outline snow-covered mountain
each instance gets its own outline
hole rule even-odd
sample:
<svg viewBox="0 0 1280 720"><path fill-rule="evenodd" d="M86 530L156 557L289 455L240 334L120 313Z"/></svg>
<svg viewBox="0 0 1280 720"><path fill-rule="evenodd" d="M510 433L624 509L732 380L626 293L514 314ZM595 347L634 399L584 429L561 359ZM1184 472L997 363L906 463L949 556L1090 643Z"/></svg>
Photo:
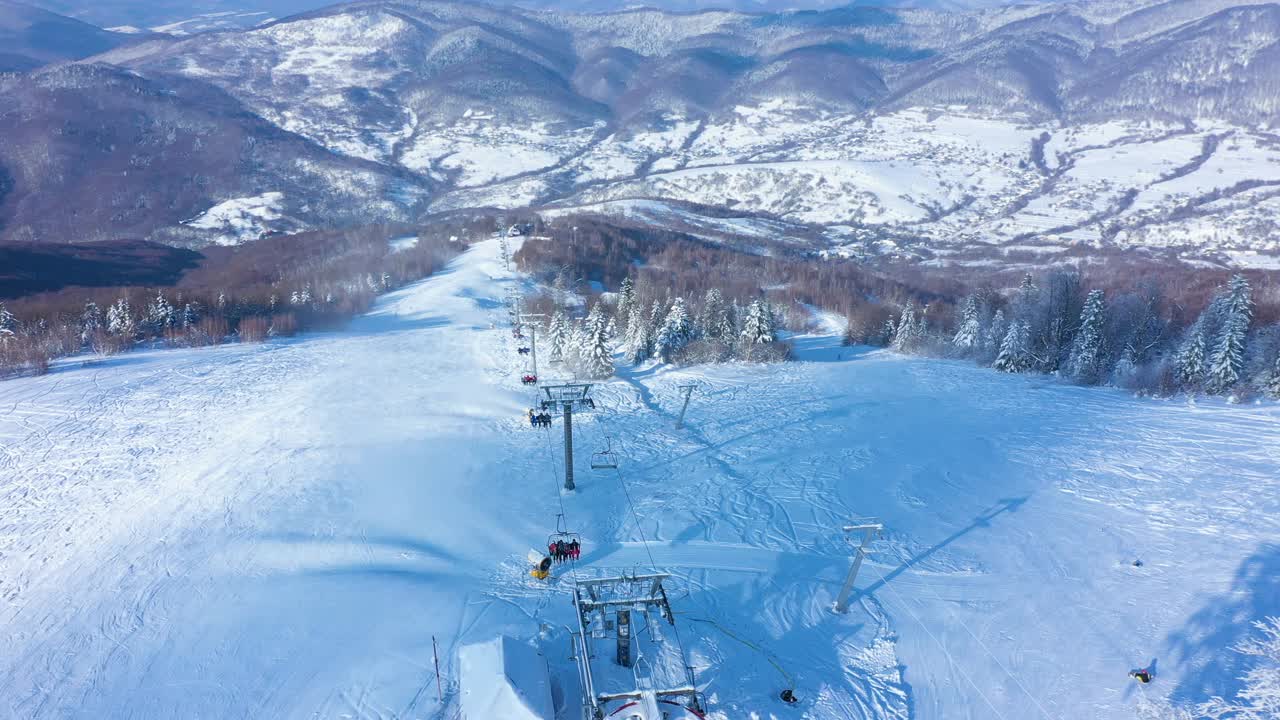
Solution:
<svg viewBox="0 0 1280 720"><path fill-rule="evenodd" d="M401 218L482 205L625 214L659 224L701 227L709 237L762 232L860 254L895 253L924 257L985 251L991 245L1044 249L1079 243L1173 247L1192 256L1228 250L1236 260L1275 250L1280 188L1280 139L1273 132L1280 89L1280 5L1207 0L1035 4L957 12L859 7L772 13L630 11L590 14L432 1L368 0L286 18L252 30L153 40L100 55L94 61L123 68L156 87L208 85L272 128L375 176L379 202L344 214L385 213ZM318 221L310 194L250 167L236 189L204 192L185 220L228 201L274 193L281 230ZM737 220L727 225L694 207L727 209ZM170 232L171 219L157 220L153 232ZM88 230L111 233L109 221Z"/></svg>

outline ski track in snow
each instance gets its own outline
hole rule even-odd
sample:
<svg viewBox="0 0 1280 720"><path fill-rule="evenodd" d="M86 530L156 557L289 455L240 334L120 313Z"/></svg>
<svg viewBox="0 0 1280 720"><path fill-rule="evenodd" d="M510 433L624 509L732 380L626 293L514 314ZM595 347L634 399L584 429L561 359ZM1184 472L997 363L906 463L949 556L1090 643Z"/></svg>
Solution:
<svg viewBox="0 0 1280 720"><path fill-rule="evenodd" d="M511 282L492 241L479 244L436 276L390 294L346 331L254 346L144 352L59 366L53 374L0 385L0 718L199 717L452 718L456 715L454 657L458 645L504 632L540 643L564 698L577 693L564 627L573 621L565 569L549 589L528 578L523 554L544 544L563 500L570 525L586 539L578 574L605 574L654 564L675 574L670 586L681 634L718 718L1129 718L1138 692L1195 697L1230 681L1222 656L1253 616L1280 611L1268 569L1280 569L1280 413L1277 407L1140 401L1116 392L1063 386L1039 377L1008 377L963 364L840 347L832 335L797 338L798 363L626 368L594 390L599 410L576 421L578 491L561 495L561 429L532 431L521 414L530 402L499 299ZM847 616L829 613L850 553L839 526L867 515L886 523ZM609 438L622 461L619 473L589 470L587 458ZM1126 671L1159 659L1159 681L1136 691ZM432 636L439 641L446 698L438 702L431 658ZM698 383L683 429L674 426L687 382ZM792 681L802 701L794 710L775 698Z"/></svg>

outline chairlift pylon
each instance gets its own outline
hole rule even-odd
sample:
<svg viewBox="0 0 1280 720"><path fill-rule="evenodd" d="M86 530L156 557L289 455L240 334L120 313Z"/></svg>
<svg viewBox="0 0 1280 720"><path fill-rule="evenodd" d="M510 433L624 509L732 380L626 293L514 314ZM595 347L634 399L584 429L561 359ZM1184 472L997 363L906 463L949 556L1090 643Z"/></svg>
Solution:
<svg viewBox="0 0 1280 720"><path fill-rule="evenodd" d="M616 454L612 449L610 436L605 436L606 446L603 450L593 453L591 457L590 466L593 469L618 469L618 462Z"/></svg>

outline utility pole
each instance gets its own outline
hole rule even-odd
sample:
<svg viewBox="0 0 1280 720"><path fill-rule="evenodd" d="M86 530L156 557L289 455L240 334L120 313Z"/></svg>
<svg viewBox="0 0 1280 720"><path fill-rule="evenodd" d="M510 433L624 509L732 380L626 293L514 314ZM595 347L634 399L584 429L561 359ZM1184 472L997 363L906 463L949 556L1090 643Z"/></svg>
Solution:
<svg viewBox="0 0 1280 720"><path fill-rule="evenodd" d="M594 402L589 396L591 384L564 384L542 387L547 397L541 403L542 410L547 411L558 408L563 412L565 439L565 480L564 489L575 490L573 470L572 419L575 407L582 409L594 409Z"/></svg>
<svg viewBox="0 0 1280 720"><path fill-rule="evenodd" d="M852 532L862 532L861 544L857 548L847 577L832 610L837 613L846 613L848 605L848 601L862 563L867 553L867 548L873 538L883 530L883 524L876 522L864 522L846 526L842 529L847 533Z"/></svg>
<svg viewBox="0 0 1280 720"><path fill-rule="evenodd" d="M678 386L685 394L684 400L676 426L678 428L682 428L685 415L690 399L692 391L696 388L696 384L687 384L687 385Z"/></svg>

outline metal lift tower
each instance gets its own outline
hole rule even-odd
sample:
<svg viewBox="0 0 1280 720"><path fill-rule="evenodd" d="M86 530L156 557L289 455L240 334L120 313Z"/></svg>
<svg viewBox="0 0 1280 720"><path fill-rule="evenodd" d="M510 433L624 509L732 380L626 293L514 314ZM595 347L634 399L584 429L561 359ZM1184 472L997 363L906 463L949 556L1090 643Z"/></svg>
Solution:
<svg viewBox="0 0 1280 720"><path fill-rule="evenodd" d="M542 386L547 398L541 401L541 409L545 411L560 409L563 413L565 445L565 478L564 489L575 490L573 463L572 418L574 409L587 409L594 410L594 400L588 396L592 384L563 384L561 385Z"/></svg>
<svg viewBox="0 0 1280 720"><path fill-rule="evenodd" d="M882 523L867 520L863 520L847 526L842 529L847 533L856 532L862 532L862 540L856 551L844 584L841 589L833 608L836 613L843 613L847 611L849 598L869 544L883 529Z"/></svg>

